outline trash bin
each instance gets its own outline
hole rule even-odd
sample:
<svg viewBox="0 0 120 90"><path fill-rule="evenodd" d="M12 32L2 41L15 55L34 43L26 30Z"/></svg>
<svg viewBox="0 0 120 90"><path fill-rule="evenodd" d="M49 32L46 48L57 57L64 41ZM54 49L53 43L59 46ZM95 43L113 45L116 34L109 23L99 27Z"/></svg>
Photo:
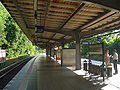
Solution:
<svg viewBox="0 0 120 90"><path fill-rule="evenodd" d="M106 76L106 68L105 67L101 67L101 76L104 77Z"/></svg>
<svg viewBox="0 0 120 90"><path fill-rule="evenodd" d="M112 66L108 66L107 69L107 75L108 77L112 77Z"/></svg>
<svg viewBox="0 0 120 90"><path fill-rule="evenodd" d="M88 66L88 72L91 73L92 73L92 69L93 71L92 67L92 63L93 62L89 61Z"/></svg>
<svg viewBox="0 0 120 90"><path fill-rule="evenodd" d="M87 70L87 61L85 59L83 62L83 68L86 72Z"/></svg>

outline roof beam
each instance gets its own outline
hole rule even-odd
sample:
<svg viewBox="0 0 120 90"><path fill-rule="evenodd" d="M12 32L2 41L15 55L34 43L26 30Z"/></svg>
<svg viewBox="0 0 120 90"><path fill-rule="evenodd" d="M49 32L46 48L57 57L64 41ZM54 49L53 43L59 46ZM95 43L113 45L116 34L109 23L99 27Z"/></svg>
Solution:
<svg viewBox="0 0 120 90"><path fill-rule="evenodd" d="M59 30L61 31L50 29L45 29L44 31L55 33L58 33L66 35L73 36L74 34L74 32L72 31L65 31ZM26 27L29 29L35 29L32 27Z"/></svg>
<svg viewBox="0 0 120 90"><path fill-rule="evenodd" d="M25 27L26 29L27 25L26 22L21 12L17 3L17 0L12 0L14 5L15 5L16 8L22 19Z"/></svg>
<svg viewBox="0 0 120 90"><path fill-rule="evenodd" d="M60 31L68 22L75 14L76 16L76 12L77 14L81 8L86 4L84 3L82 3L77 9L74 13L73 11L73 14L67 19L66 20L57 31ZM56 33L51 37L52 39L56 34Z"/></svg>
<svg viewBox="0 0 120 90"><path fill-rule="evenodd" d="M51 40L61 43L66 43L74 40L74 38L70 39L54 39L42 37L38 37L36 38L44 39Z"/></svg>
<svg viewBox="0 0 120 90"><path fill-rule="evenodd" d="M47 48L48 47L52 48L56 46L60 46L62 44L60 43L55 43L57 42L53 43L49 42L49 43L38 44L37 46L41 47L39 46Z"/></svg>
<svg viewBox="0 0 120 90"><path fill-rule="evenodd" d="M95 23L92 22L94 22L108 13L111 12L109 10L105 10L106 11L96 17L94 19L88 22L81 26L80 26L72 31L79 31L80 28L85 27L86 25L88 25L87 27L91 26L89 24L93 23L92 25L95 24ZM64 38L63 36L61 39ZM111 15L110 16L111 16ZM105 19L105 18L104 18ZM97 23L97 22L96 23ZM81 31L81 30L80 30ZM79 33L79 32L78 33Z"/></svg>
<svg viewBox="0 0 120 90"><path fill-rule="evenodd" d="M72 15L63 23L59 29L60 30L64 27L73 16L77 14L75 13L78 13L81 8L86 4L84 3L82 3Z"/></svg>
<svg viewBox="0 0 120 90"><path fill-rule="evenodd" d="M70 39L54 39L42 37L38 37L36 38L44 39L51 40L55 41L56 44L56 41L60 43L58 44L61 44L69 42L74 41L74 38ZM39 42L39 41L38 40L38 42ZM50 42L49 41L49 43L50 43Z"/></svg>
<svg viewBox="0 0 120 90"><path fill-rule="evenodd" d="M47 4L46 7L46 9L44 21L44 27L46 23L45 24L48 13L48 9L50 4L50 0L45 4Z"/></svg>
<svg viewBox="0 0 120 90"><path fill-rule="evenodd" d="M20 27L22 30L31 41L32 41L32 38L30 37L31 35L30 31L29 33L27 26L28 28L28 26L22 14L20 9L19 8L17 0L12 0L12 1L16 8L18 13L20 14L22 22L17 22L19 21L15 18L14 18L16 22ZM26 31L23 30L26 29ZM11 12L10 14L12 15Z"/></svg>
<svg viewBox="0 0 120 90"><path fill-rule="evenodd" d="M83 25L78 27L79 28L74 29L73 31L79 31L79 29L91 23L92 23L98 19L102 17L109 12L111 11L105 11L105 12L96 17L91 21L88 22ZM60 39L62 39L66 36L64 36ZM78 32L78 33L79 33L80 32Z"/></svg>
<svg viewBox="0 0 120 90"><path fill-rule="evenodd" d="M55 44L50 42L49 43L41 41L37 41L37 43L36 41L37 45L46 45Z"/></svg>
<svg viewBox="0 0 120 90"><path fill-rule="evenodd" d="M95 28L92 28L95 30L99 28L103 27L116 22L119 21L120 21L120 18L118 18L110 22L108 22Z"/></svg>
<svg viewBox="0 0 120 90"><path fill-rule="evenodd" d="M88 30L85 34L85 32L81 32L81 37L82 39L91 37L95 35L109 31L116 30L120 28L120 27L119 23L115 28L111 29L107 28L108 29L97 31L93 30L88 32ZM74 37L73 39L69 39L63 43L68 43L74 41ZM111 27L112 27L112 26L111 25ZM89 33L89 34L88 35L88 33Z"/></svg>
<svg viewBox="0 0 120 90"><path fill-rule="evenodd" d="M52 39L44 37L36 37L39 39L45 39L54 41L61 42L61 40L57 39Z"/></svg>
<svg viewBox="0 0 120 90"><path fill-rule="evenodd" d="M82 36L80 37L85 38L91 37L97 34L103 33L109 31L116 30L120 28L120 24L119 26L120 22L119 24L115 25L115 28L109 29L112 27L114 26L112 26L103 30L92 30L88 31L85 33L86 32L81 32L81 34ZM88 35L88 33L89 33L89 34Z"/></svg>
<svg viewBox="0 0 120 90"><path fill-rule="evenodd" d="M69 31L65 31L59 30L61 31L49 29L45 29L45 31L54 33L58 33L66 35L73 36L74 34L73 33L75 32Z"/></svg>
<svg viewBox="0 0 120 90"><path fill-rule="evenodd" d="M87 27L91 26L89 24L93 25L94 24L98 22L95 22L97 20L105 15L110 12L109 10L105 10L105 12L103 12L102 14L99 14L98 16L83 25L76 28L75 31L79 31L80 30L81 31L81 29L80 28L85 27L86 28L85 26L88 25ZM95 23L93 23L94 21ZM93 24L91 24L92 22Z"/></svg>
<svg viewBox="0 0 120 90"><path fill-rule="evenodd" d="M102 17L111 11L107 10L103 13L98 16L97 16L97 18L94 18L93 20L82 26L80 26L80 28L86 26L87 24L93 23L93 24L90 25L85 28L89 27L88 27L93 25L101 21L101 20L98 21L94 23L93 22ZM93 32L91 33L91 30L86 32L90 32L88 33L89 36L95 35L96 33L95 32L96 32L95 29L100 28L98 27L93 30L92 30ZM120 20L120 18L118 18L118 19L114 20L113 21L105 24L103 26L100 26L101 27L105 26L104 26L112 23L117 21ZM112 13L112 14L102 19L103 20L117 13L116 12ZM87 34L85 34L81 32L81 37L86 37ZM78 31L79 26L75 31ZM62 37L61 39L65 37ZM103 30L104 32L106 32ZM93 34L94 32L95 34ZM92 34L90 35L90 34ZM98 31L97 31L98 32ZM102 33L102 32L101 32Z"/></svg>
<svg viewBox="0 0 120 90"><path fill-rule="evenodd" d="M34 16L35 22L35 26L37 26L37 12L38 7L37 3L38 5L38 0L34 0ZM36 33L37 30L37 27L34 28Z"/></svg>
<svg viewBox="0 0 120 90"><path fill-rule="evenodd" d="M71 0L74 1L82 1L88 3L93 3L101 5L108 9L114 10L112 9L119 10L120 12L120 7L119 9L120 5L120 1L118 0L108 0L110 1L104 0Z"/></svg>
<svg viewBox="0 0 120 90"><path fill-rule="evenodd" d="M53 43L49 43L49 45L45 43L43 44L39 44L36 46L44 48L49 48L49 47L53 46ZM51 46L50 46L50 45L51 45Z"/></svg>
<svg viewBox="0 0 120 90"><path fill-rule="evenodd" d="M109 28L114 27L112 26L104 30L98 30L100 31L96 30L98 31L94 30L86 31L86 34L85 32L81 32L81 38L83 39L84 38L88 38L98 34L103 33L109 31L116 30L120 28L120 25L118 24L114 26L117 26L116 27L111 29ZM66 43L74 41L74 38L70 39L69 39L65 41L64 42Z"/></svg>

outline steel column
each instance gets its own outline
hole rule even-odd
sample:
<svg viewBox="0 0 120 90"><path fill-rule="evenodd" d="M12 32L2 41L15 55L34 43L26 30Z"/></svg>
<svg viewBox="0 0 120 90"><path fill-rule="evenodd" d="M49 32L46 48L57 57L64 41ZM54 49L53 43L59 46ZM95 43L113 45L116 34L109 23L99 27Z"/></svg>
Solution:
<svg viewBox="0 0 120 90"><path fill-rule="evenodd" d="M75 64L76 69L81 69L81 59L80 46L80 35L77 31L75 34L76 46L76 66Z"/></svg>
<svg viewBox="0 0 120 90"><path fill-rule="evenodd" d="M61 67L63 64L63 52L64 44L62 45L61 54Z"/></svg>
<svg viewBox="0 0 120 90"><path fill-rule="evenodd" d="M52 55L51 51L51 47L50 49L50 59Z"/></svg>
<svg viewBox="0 0 120 90"><path fill-rule="evenodd" d="M47 47L46 49L46 56L48 56L48 51L49 51Z"/></svg>

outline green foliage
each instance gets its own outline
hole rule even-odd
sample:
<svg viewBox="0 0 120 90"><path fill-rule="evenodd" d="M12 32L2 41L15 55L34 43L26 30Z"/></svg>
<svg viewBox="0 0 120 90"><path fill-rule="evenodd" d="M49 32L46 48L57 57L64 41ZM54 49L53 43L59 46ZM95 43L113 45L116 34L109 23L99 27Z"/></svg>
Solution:
<svg viewBox="0 0 120 90"><path fill-rule="evenodd" d="M75 42L69 42L71 43L67 43L64 47L65 48L75 48Z"/></svg>
<svg viewBox="0 0 120 90"><path fill-rule="evenodd" d="M0 7L0 48L2 45L3 44L7 41L5 40L6 36L6 33L4 31L5 25L3 24L7 23L5 21L6 16L5 18L6 14L5 12L4 14L5 10L1 5Z"/></svg>
<svg viewBox="0 0 120 90"><path fill-rule="evenodd" d="M28 51L32 52L29 54L34 55L40 53L38 52L40 51L36 50L36 46L34 46L28 38L24 34L19 27L15 22L13 19L8 13L5 8L1 5L0 6L0 34L1 32L0 37L0 46L2 49L6 49L7 51L7 58L11 58L16 57L23 56L28 54Z"/></svg>
<svg viewBox="0 0 120 90"><path fill-rule="evenodd" d="M12 59L7 60L6 62L0 63L0 70L14 63L19 62L23 60L25 60L25 58L29 57L27 56L22 56Z"/></svg>
<svg viewBox="0 0 120 90"><path fill-rule="evenodd" d="M84 58L88 58L89 56L88 51L89 53L89 50L88 45L81 45L81 57Z"/></svg>

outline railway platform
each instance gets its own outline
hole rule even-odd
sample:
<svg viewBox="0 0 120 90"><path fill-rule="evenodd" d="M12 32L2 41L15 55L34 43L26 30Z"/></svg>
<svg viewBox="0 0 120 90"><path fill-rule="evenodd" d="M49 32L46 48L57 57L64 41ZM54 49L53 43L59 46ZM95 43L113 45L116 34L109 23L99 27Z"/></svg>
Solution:
<svg viewBox="0 0 120 90"><path fill-rule="evenodd" d="M92 81L89 81L84 78L85 74L85 72L81 70L73 71L65 67L60 67L62 66L53 60L49 60L44 54L41 55L36 56L33 58L27 63L13 79L8 83L4 89L5 90L107 90L111 88L114 90L119 90L120 88L116 86L117 84L116 85L112 84L114 78L116 78L116 76L114 76L108 80L103 83L105 84L99 85L95 84L94 85ZM118 83L120 82L116 82L114 83Z"/></svg>

